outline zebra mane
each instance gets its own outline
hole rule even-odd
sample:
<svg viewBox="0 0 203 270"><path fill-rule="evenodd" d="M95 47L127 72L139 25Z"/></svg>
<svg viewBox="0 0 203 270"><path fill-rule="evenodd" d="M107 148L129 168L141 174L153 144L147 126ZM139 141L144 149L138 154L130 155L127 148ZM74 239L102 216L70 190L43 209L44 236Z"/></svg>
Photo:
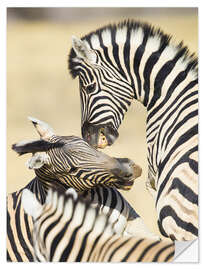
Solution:
<svg viewBox="0 0 203 270"><path fill-rule="evenodd" d="M81 40L85 40L89 44L90 48L96 50L100 48L105 48L105 46L102 42L97 43L98 48L93 47L91 40L94 36L97 36L99 41L102 41L102 36L106 33L110 34L111 38L109 45L113 46L117 46L115 39L116 34L118 30L122 37L122 31L127 31L127 35L131 35L132 32L137 32L140 28L143 32L144 36L147 39L152 38L160 40L160 48L163 46L170 46L175 49L175 54L181 53L183 56L183 61L187 61L188 67L190 64L190 69L197 73L197 66L198 60L195 54L190 54L188 47L183 44L183 41L176 45L174 42L171 42L172 36L164 33L160 28L157 28L147 23L142 22L133 20L125 20L117 24L110 24L89 33L81 38ZM78 61L75 61L76 57L76 54L72 47L69 55L68 64L69 71L73 78L79 75L78 71L75 67L79 65ZM130 42L130 39L128 39L124 42Z"/></svg>

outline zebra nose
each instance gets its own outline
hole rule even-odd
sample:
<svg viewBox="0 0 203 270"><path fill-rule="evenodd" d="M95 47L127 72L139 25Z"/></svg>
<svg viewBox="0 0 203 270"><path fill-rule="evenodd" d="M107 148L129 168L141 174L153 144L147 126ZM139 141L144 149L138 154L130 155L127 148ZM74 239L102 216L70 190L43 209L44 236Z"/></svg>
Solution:
<svg viewBox="0 0 203 270"><path fill-rule="evenodd" d="M137 165L131 160L127 158L116 158L117 163L115 168L112 169L112 173L113 172L115 176L119 178L119 180L127 181L131 181L134 180L141 175L142 171L141 167L138 165Z"/></svg>

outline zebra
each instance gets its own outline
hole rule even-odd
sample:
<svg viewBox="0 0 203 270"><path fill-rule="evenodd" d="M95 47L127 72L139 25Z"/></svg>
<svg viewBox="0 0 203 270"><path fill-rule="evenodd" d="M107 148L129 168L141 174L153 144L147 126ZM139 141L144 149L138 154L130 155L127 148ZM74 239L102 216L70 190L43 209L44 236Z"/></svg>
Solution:
<svg viewBox="0 0 203 270"><path fill-rule="evenodd" d="M172 37L146 23L138 22L134 20L126 20L117 24L109 25L103 27L86 35L80 39L74 36L72 38L72 46L68 60L68 68L73 78L79 77L79 82L81 105L81 126L83 138L94 147L102 148L112 145L119 135L118 129L134 98L145 106L147 111L146 129L148 172L148 178L146 182L146 187L153 197L158 216L158 226L163 235L172 239L183 241L192 240L198 237L198 75L197 58L194 54L190 54L188 48L181 43L175 44Z"/></svg>
<svg viewBox="0 0 203 270"><path fill-rule="evenodd" d="M139 215L114 187L129 188L128 182L130 182L141 174L141 168L130 160L112 158L94 149L81 139L73 136L56 136L49 125L37 119L30 118L41 138L40 140L30 141L23 141L12 146L13 150L21 155L27 153L33 153L32 157L27 161L27 167L35 170L36 177L25 187L7 196L7 261L33 261L33 244L31 234L32 234L33 222L32 218L26 215L22 207L21 200L22 193L24 189L30 190L36 197L41 204L45 202L47 191L49 187L64 191L71 187L78 191L84 198L92 201L92 205L100 205L100 211L108 214L117 232L124 232L128 235L133 235L137 233L153 238L157 237L147 229ZM107 186L110 181L109 188L96 185L101 184Z"/></svg>
<svg viewBox="0 0 203 270"><path fill-rule="evenodd" d="M73 188L64 194L50 189L44 206L40 204L33 193L25 189L22 196L22 204L26 213L33 217L34 221L33 238L35 260L40 262L51 261L55 262L59 261L64 262L152 262L158 261L163 262L171 261L174 256L174 242L167 240L155 240L147 238L125 236L115 233L111 223L107 215L103 214L99 214L99 209L91 207L91 203L76 194Z"/></svg>

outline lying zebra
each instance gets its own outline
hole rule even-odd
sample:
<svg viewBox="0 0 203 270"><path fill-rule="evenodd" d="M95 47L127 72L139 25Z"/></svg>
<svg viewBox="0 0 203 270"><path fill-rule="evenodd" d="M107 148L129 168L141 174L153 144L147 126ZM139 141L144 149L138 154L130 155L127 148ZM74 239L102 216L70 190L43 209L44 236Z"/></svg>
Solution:
<svg viewBox="0 0 203 270"><path fill-rule="evenodd" d="M49 187L53 187L59 190L67 190L70 186L80 192L84 192L82 197L89 198L93 204L100 204L100 210L108 214L118 233L125 231L126 234L145 234L149 237L156 237L147 230L138 214L133 209L122 196L114 187L128 189L132 186L134 179L141 175L141 168L128 159L120 159L112 158L93 148L80 138L73 136L66 137L62 136L56 136L51 128L45 123L34 118L30 118L41 138L40 140L21 142L13 145L13 150L20 154L31 153L33 154L27 163L28 167L35 170L36 177L24 188L7 196L7 259L10 261L33 261L33 244L31 235L33 226L32 218L25 214L21 204L21 199L22 191L26 188L33 192L41 204L45 203L46 194ZM98 185L110 186L109 188L95 187ZM123 224L122 231L119 231L119 224ZM95 188L88 191L86 191L91 188Z"/></svg>
<svg viewBox="0 0 203 270"><path fill-rule="evenodd" d="M22 204L26 212L34 218L34 224L33 237L35 260L43 262L45 261L78 262L141 262L162 262L171 261L174 256L174 243L169 240L156 240L147 238L123 236L116 233L107 215L99 214L99 209L91 207L91 203L81 197L71 188L66 193L60 193L49 189L45 204L41 205L33 194L29 190L24 189L22 197Z"/></svg>

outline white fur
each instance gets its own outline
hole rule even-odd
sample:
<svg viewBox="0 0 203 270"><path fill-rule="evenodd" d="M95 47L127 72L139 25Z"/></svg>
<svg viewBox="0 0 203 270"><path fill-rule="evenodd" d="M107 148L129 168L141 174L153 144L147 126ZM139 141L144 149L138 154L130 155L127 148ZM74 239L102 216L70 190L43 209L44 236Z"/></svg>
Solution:
<svg viewBox="0 0 203 270"><path fill-rule="evenodd" d="M96 56L93 50L90 49L88 45L87 47L87 42L83 41L80 39L74 36L72 36L72 45L75 52L77 56L78 57L83 59L91 64L95 64L96 62Z"/></svg>
<svg viewBox="0 0 203 270"><path fill-rule="evenodd" d="M106 29L107 30L103 30L101 35L102 35L103 42L106 47L110 46L111 45L112 45L111 37L111 33L110 30Z"/></svg>
<svg viewBox="0 0 203 270"><path fill-rule="evenodd" d="M41 214L43 206L38 202L36 197L35 196L30 190L26 189L25 188L22 192L21 202L25 212L29 215L33 217L35 219Z"/></svg>
<svg viewBox="0 0 203 270"><path fill-rule="evenodd" d="M44 164L48 164L50 159L49 160L49 156L45 153L36 153L26 162L26 166L30 169L37 169L41 168Z"/></svg>
<svg viewBox="0 0 203 270"><path fill-rule="evenodd" d="M142 42L144 37L143 29L141 27L139 28L131 31L130 39L131 39L130 43L131 41L132 46L137 48Z"/></svg>
<svg viewBox="0 0 203 270"><path fill-rule="evenodd" d="M119 44L123 44L126 40L127 32L127 28L125 27L121 29L120 28L116 30L116 43Z"/></svg>
<svg viewBox="0 0 203 270"><path fill-rule="evenodd" d="M65 193L67 194L71 194L73 197L75 201L78 197L78 194L77 193L73 188L69 188Z"/></svg>
<svg viewBox="0 0 203 270"><path fill-rule="evenodd" d="M97 35L92 35L91 38L91 43L93 48L96 49L100 47L100 44L99 39Z"/></svg>
<svg viewBox="0 0 203 270"><path fill-rule="evenodd" d="M34 125L37 131L40 136L40 137L44 139L49 138L54 135L54 131L53 130L47 123L33 117L28 117L28 118Z"/></svg>

